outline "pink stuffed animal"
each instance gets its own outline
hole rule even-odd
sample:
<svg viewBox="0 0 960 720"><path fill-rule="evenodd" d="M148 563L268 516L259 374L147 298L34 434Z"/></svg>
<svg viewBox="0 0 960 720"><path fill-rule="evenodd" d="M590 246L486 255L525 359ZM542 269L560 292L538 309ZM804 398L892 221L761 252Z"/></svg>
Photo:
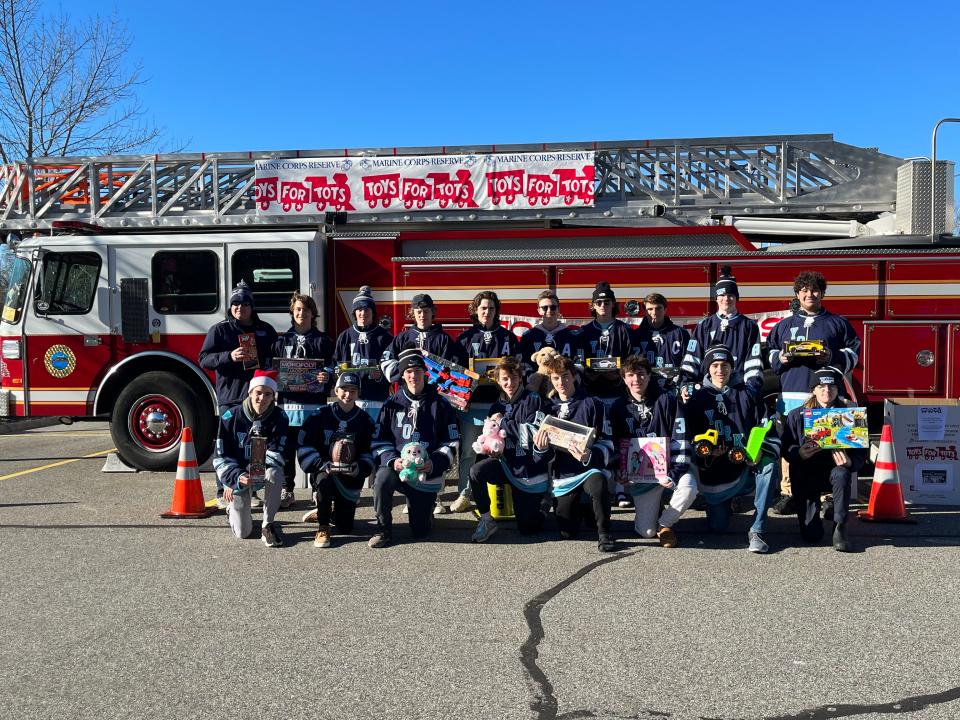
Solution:
<svg viewBox="0 0 960 720"><path fill-rule="evenodd" d="M472 446L475 453L479 455L499 455L504 450L504 439L506 435L505 431L500 428L502 417L499 413L487 418L484 422L482 432Z"/></svg>

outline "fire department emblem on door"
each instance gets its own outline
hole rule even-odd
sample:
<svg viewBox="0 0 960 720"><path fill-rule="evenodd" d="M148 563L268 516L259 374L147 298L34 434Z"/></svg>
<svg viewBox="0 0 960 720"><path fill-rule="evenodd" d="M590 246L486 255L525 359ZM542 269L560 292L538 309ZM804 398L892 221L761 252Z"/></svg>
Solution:
<svg viewBox="0 0 960 720"><path fill-rule="evenodd" d="M76 366L76 359L72 350L68 347L64 345L54 345L47 350L44 356L44 364L47 371L53 376L57 378L65 378L73 372Z"/></svg>

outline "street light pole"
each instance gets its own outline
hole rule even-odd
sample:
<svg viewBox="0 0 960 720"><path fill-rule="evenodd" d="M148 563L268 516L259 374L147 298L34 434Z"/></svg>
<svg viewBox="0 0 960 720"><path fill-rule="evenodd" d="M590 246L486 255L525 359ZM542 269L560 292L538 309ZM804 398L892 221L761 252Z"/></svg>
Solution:
<svg viewBox="0 0 960 720"><path fill-rule="evenodd" d="M941 124L946 123L960 123L960 118L943 118L935 124L932 135L931 160L931 181L930 200L931 206L930 213L931 229L930 227L931 242L936 243L938 236L935 223L936 217L936 203L935 199L936 177L936 149L937 133Z"/></svg>

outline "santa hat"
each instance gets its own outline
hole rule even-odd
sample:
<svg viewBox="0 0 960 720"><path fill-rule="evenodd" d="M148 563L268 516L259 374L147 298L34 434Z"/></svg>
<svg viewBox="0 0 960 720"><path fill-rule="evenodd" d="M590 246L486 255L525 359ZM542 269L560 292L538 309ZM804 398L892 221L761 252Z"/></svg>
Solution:
<svg viewBox="0 0 960 720"><path fill-rule="evenodd" d="M358 293L353 299L352 304L352 310L355 311L362 308L369 308L375 311L376 309L371 287L365 285L359 288Z"/></svg>
<svg viewBox="0 0 960 720"><path fill-rule="evenodd" d="M250 381L248 389L248 395L256 386L266 386L276 393L278 389L277 380L277 372L274 370L256 370L253 377Z"/></svg>

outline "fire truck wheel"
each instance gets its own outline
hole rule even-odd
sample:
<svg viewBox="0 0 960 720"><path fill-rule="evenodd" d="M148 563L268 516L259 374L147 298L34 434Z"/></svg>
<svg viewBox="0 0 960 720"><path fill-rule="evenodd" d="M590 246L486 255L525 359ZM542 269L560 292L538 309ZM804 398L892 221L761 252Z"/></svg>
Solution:
<svg viewBox="0 0 960 720"><path fill-rule="evenodd" d="M120 456L128 463L140 469L152 471L172 470L176 468L179 452L179 440L184 426L192 429L198 461L204 462L212 447L213 433L213 413L204 404L199 396L177 376L164 372L148 372L132 380L119 395L111 416L111 434Z"/></svg>

